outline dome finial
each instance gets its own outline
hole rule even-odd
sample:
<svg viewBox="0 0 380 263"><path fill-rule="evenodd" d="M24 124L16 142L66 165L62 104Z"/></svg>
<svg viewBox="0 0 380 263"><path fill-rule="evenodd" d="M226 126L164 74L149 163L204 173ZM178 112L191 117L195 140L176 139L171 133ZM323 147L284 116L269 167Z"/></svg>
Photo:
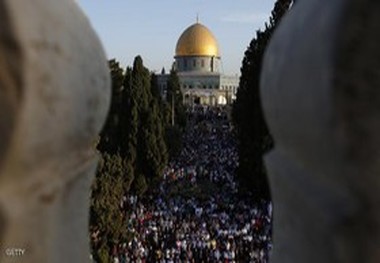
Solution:
<svg viewBox="0 0 380 263"><path fill-rule="evenodd" d="M196 18L196 23L199 23L199 13L197 13Z"/></svg>

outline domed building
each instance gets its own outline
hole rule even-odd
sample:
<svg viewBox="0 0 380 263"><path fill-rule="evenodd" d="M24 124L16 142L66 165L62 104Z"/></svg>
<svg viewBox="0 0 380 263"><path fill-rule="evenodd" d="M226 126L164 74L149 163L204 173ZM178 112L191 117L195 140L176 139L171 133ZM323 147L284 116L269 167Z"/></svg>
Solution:
<svg viewBox="0 0 380 263"><path fill-rule="evenodd" d="M216 38L208 28L197 21L196 23L190 26L182 33L177 42L175 50L174 63L173 65L178 75L182 92L184 96L184 103L188 105L200 104L205 105L223 105L231 103L235 98L237 88L239 81L238 75L232 76L224 75L221 71L221 56ZM169 75L162 72L158 77L158 83L164 96Z"/></svg>

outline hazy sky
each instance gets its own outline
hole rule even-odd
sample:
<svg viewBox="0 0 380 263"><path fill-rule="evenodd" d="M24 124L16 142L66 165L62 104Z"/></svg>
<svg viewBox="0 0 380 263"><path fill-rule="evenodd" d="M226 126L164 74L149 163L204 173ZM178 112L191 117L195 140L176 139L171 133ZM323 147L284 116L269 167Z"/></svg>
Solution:
<svg viewBox="0 0 380 263"><path fill-rule="evenodd" d="M201 22L212 31L218 42L222 59L224 72L229 74L240 73L241 62L245 51L256 30L263 27L264 23L268 19L275 0L163 0L78 0L79 4L87 15L102 41L109 58L116 58L123 66L131 65L136 55L141 55L146 66L151 70L160 71L162 67L169 69L172 63L177 40L183 31L196 21L197 12Z"/></svg>

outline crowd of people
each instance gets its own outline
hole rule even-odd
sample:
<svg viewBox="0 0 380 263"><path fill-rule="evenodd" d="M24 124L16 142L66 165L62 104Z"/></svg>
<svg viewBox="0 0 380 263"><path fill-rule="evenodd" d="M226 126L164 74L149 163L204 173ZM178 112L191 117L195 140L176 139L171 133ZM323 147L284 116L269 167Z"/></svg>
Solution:
<svg viewBox="0 0 380 263"><path fill-rule="evenodd" d="M184 143L182 152L176 159L171 161L164 171L163 181L158 188L141 198L132 195L124 196L122 206L129 212L128 223L128 231L133 235L130 241L116 245L112 254L115 263L136 262L256 262L264 263L268 261L268 255L271 249L271 203L265 201L255 202L248 196L243 196L238 193L238 187L234 175L238 162L236 143L231 133L227 115L223 109L199 107L191 109L189 113L188 127L184 135ZM201 189L208 194L191 194L193 189ZM186 191L191 195L180 194Z"/></svg>

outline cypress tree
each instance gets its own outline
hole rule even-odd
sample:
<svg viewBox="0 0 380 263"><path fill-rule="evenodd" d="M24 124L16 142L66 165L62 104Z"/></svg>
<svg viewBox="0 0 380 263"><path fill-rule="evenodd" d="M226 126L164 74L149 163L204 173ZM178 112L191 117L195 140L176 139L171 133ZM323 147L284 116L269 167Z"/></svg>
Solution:
<svg viewBox="0 0 380 263"><path fill-rule="evenodd" d="M112 91L111 104L109 112L107 119L100 136L100 141L97 147L101 152L106 152L111 154L115 154L119 151L120 147L120 119L121 95L123 90L123 86L124 76L123 71L118 62L114 59L109 61L110 72L112 84Z"/></svg>
<svg viewBox="0 0 380 263"><path fill-rule="evenodd" d="M165 119L163 115L165 103L160 97L154 75L151 79L148 69L143 66L142 58L138 56L134 61L133 68L127 67L124 75L117 61L110 60L110 70L112 78L112 101L109 115L99 143L98 148L102 153L102 158L97 170L95 181L92 188L90 215L90 224L92 229L100 229L100 241L92 244L94 257L97 262L111 262L110 254L113 245L127 238L125 215L120 206L120 202L125 193L132 190L138 195L142 195L154 180L158 181L168 160L167 148L164 140L165 134Z"/></svg>
<svg viewBox="0 0 380 263"><path fill-rule="evenodd" d="M169 78L167 82L167 92L166 101L168 116L169 118L167 124L165 135L170 158L177 156L180 152L182 148L182 135L186 125L186 115L185 108L183 104L183 96L180 88L180 84L178 76L175 70L173 68L170 72ZM174 119L173 116L173 109L174 111ZM175 125L173 127L173 120Z"/></svg>
<svg viewBox="0 0 380 263"><path fill-rule="evenodd" d="M137 56L134 61L132 72L132 84L137 93L136 97L138 117L138 127L136 137L137 141L135 169L136 181L133 189L141 195L147 188L147 186L160 177L168 160L166 145L164 141L164 134L163 119L159 104L159 93L152 84L150 74L148 69L144 67L143 62L140 56Z"/></svg>
<svg viewBox="0 0 380 263"><path fill-rule="evenodd" d="M240 82L236 100L233 106L233 119L237 134L238 141L239 161L239 165L237 173L238 180L243 191L253 191L257 199L270 199L270 193L269 186L263 159L263 155L273 147L273 141L263 115L260 97L259 83L264 53L273 32L283 16L291 6L292 0L278 0L275 4L274 8L271 14L269 25L267 23L264 31L258 30L255 36L250 43L246 51L242 62Z"/></svg>
<svg viewBox="0 0 380 263"><path fill-rule="evenodd" d="M156 178L161 176L166 165L168 161L168 151L165 139L166 119L164 115L166 106L164 101L163 101L160 93L158 88L156 75L152 73L151 78L151 83L150 85L152 97L151 106L152 104L151 113L153 118L152 119L154 126L154 130L153 132L156 136L157 153L156 154L158 158L158 163L157 168L154 175Z"/></svg>
<svg viewBox="0 0 380 263"><path fill-rule="evenodd" d="M106 153L102 155L96 175L96 179L92 187L92 194L90 210L90 228L94 230L97 229L99 230L97 242L92 244L93 255L96 262L111 262L110 255L109 257L113 245L118 243L122 240L125 240L127 234L125 230L127 227L125 218L121 208L119 205L124 193L123 185L124 167L122 159L119 155L111 155Z"/></svg>
<svg viewBox="0 0 380 263"><path fill-rule="evenodd" d="M138 106L137 97L139 96L138 91L132 83L132 68L127 67L124 82L124 88L122 96L121 117L122 122L121 127L121 148L120 153L124 161L125 169L125 177L124 186L126 191L128 191L135 177L136 162L137 154L137 145L138 121Z"/></svg>
<svg viewBox="0 0 380 263"><path fill-rule="evenodd" d="M145 191L147 187L145 177L146 168L145 167L147 161L146 154L146 132L144 129L146 124L148 103L149 99L146 85L147 81L146 70L143 65L142 57L138 56L134 60L131 75L131 88L134 92L133 97L136 103L137 120L137 124L136 131L134 139L136 143L136 156L134 164L134 177L135 179L132 184L132 190L140 195Z"/></svg>
<svg viewBox="0 0 380 263"><path fill-rule="evenodd" d="M167 102L169 105L171 109L170 117L172 118L172 110L174 107L174 113L175 117L174 120L174 124L178 126L179 128L184 129L186 125L186 115L185 108L183 104L183 95L180 88L180 84L179 79L177 73L173 68L170 72L169 78L167 84Z"/></svg>

